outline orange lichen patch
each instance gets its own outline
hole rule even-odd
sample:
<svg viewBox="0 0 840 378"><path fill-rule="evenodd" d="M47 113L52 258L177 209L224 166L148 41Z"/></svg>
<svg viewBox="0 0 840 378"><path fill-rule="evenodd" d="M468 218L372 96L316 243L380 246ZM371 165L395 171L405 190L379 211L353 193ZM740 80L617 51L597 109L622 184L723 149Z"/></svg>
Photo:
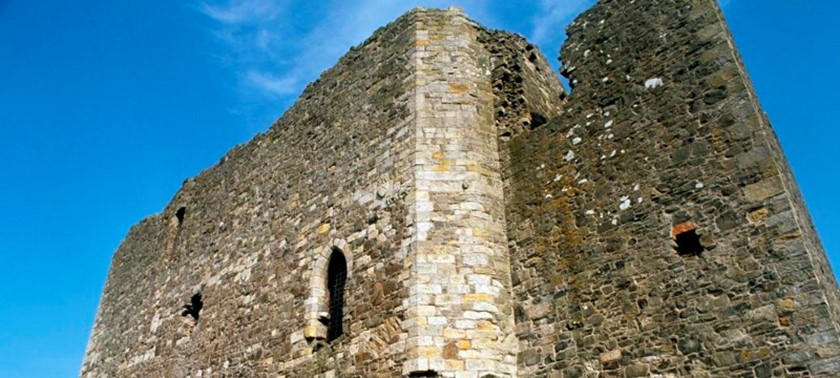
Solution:
<svg viewBox="0 0 840 378"><path fill-rule="evenodd" d="M672 237L675 237L680 234L687 232L692 231L697 229L697 226L691 222L685 222L674 226L672 229L671 234Z"/></svg>
<svg viewBox="0 0 840 378"><path fill-rule="evenodd" d="M450 167L450 162L447 160L443 151L437 151L432 154L432 158L438 163L434 169L437 172L444 172L449 171Z"/></svg>

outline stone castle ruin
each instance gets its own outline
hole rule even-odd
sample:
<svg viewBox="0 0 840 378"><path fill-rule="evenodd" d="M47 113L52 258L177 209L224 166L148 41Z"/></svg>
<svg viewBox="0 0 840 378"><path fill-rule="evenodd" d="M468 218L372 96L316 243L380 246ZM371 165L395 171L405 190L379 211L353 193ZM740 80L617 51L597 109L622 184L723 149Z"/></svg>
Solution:
<svg viewBox="0 0 840 378"><path fill-rule="evenodd" d="M602 0L570 24L562 51L563 74L574 89L568 94L542 54L519 35L482 28L458 10L413 10L377 32L307 87L295 105L265 133L230 151L217 165L186 181L165 210L134 225L114 256L81 371L83 377L822 377L840 375L840 291L770 123L761 109L715 0Z"/></svg>

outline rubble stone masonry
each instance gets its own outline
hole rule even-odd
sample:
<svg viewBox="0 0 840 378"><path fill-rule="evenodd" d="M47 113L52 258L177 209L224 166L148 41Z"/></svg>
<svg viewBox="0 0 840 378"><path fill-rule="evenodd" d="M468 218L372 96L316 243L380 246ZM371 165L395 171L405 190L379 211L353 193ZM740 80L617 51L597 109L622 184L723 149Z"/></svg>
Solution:
<svg viewBox="0 0 840 378"><path fill-rule="evenodd" d="M81 371L82 377L733 377L830 377L840 372L840 292L782 151L749 81L715 0L602 0L568 26L561 69L573 88L567 94L541 52L518 35L482 28L458 10L413 10L380 30L306 88L298 101L267 132L230 151L218 164L187 181L164 210L134 226L114 256ZM329 318L336 301L329 259L340 252L347 262L341 319ZM344 326L334 341L328 328L337 321Z"/></svg>

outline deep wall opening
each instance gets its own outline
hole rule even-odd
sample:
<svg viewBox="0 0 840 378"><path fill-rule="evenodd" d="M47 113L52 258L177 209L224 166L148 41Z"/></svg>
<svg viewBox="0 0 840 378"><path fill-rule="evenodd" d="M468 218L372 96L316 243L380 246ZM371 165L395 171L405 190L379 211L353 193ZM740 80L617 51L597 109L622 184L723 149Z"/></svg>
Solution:
<svg viewBox="0 0 840 378"><path fill-rule="evenodd" d="M675 235L676 246L674 248L678 255L683 256L699 256L705 249L700 241L700 235L697 234L696 229L691 229Z"/></svg>
<svg viewBox="0 0 840 378"><path fill-rule="evenodd" d="M185 215L186 211L186 207L180 207L176 212L176 214L175 214L178 221L178 225L180 226L183 222Z"/></svg>
<svg viewBox="0 0 840 378"><path fill-rule="evenodd" d="M531 111L530 114L531 118L530 129L533 130L547 123L548 121L547 117L542 113L534 111Z"/></svg>
<svg viewBox="0 0 840 378"><path fill-rule="evenodd" d="M190 303L183 305L183 311L181 312L181 316L188 316L192 318L196 322L199 320L200 312L203 307L203 302L201 293L196 293L190 298Z"/></svg>
<svg viewBox="0 0 840 378"><path fill-rule="evenodd" d="M411 378L431 378L440 377L440 376L436 371L432 370L428 370L424 371L415 371L410 373L409 376Z"/></svg>
<svg viewBox="0 0 840 378"><path fill-rule="evenodd" d="M347 263L343 253L339 249L335 248L331 255L328 268L327 281L327 286L329 298L329 318L327 321L327 341L330 342L340 337L343 333L343 317L345 301L344 295L347 275Z"/></svg>

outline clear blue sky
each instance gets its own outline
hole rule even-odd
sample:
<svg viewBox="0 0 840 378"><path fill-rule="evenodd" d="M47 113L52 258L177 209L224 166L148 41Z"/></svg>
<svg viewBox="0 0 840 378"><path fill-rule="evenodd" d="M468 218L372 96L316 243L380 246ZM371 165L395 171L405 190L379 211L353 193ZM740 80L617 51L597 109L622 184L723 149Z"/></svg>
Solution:
<svg viewBox="0 0 840 378"><path fill-rule="evenodd" d="M131 225L163 208L185 179L214 164L228 149L262 131L292 103L303 86L378 27L415 5L445 6L449 1L343 1L261 0L186 1L0 0L0 263L0 377L69 377L77 375L111 257ZM840 60L840 34L836 17L840 12L839 1L727 0L725 11L763 105L773 121L835 269L840 265L840 205L837 154L840 139L836 93L840 80L835 68ZM517 5L505 0L456 1L474 18L492 27L516 31L539 43L547 54L555 58L566 22L592 0L527 1Z"/></svg>

